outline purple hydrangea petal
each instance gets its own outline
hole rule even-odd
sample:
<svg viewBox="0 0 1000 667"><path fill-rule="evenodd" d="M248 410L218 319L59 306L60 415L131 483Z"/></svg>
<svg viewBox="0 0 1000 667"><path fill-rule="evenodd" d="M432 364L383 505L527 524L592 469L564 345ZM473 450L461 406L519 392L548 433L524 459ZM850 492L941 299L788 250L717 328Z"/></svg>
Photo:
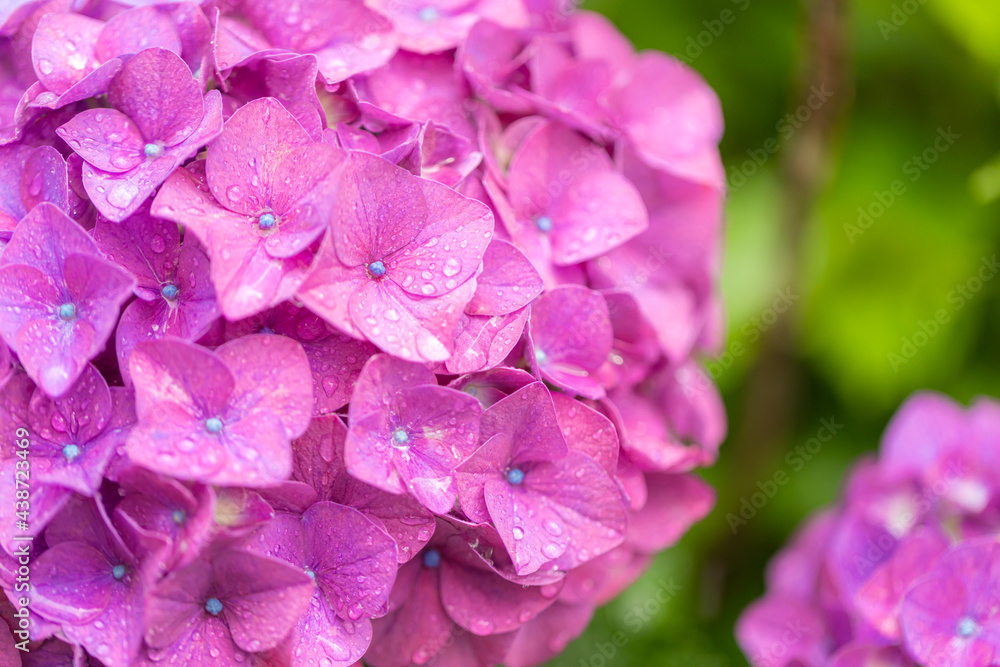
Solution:
<svg viewBox="0 0 1000 667"><path fill-rule="evenodd" d="M995 601L1000 593L1000 546L994 538L986 538L962 544L941 557L929 573L917 581L904 598L899 618L905 646L911 655L922 664L939 663L944 665L987 664L996 660L1000 650L1000 619Z"/></svg>
<svg viewBox="0 0 1000 667"><path fill-rule="evenodd" d="M890 559L874 570L855 598L858 610L862 617L883 635L897 641L901 639L900 619L899 615L904 596L915 582L934 567L939 557L947 550L949 543L946 536L929 529L918 529L903 540Z"/></svg>
<svg viewBox="0 0 1000 667"><path fill-rule="evenodd" d="M233 340L217 349L216 353L232 372L235 380L230 409L244 416L256 412L270 412L279 418L289 439L297 437L304 433L311 419L312 383L307 359L301 345L289 338L265 335L255 335Z"/></svg>
<svg viewBox="0 0 1000 667"><path fill-rule="evenodd" d="M483 272L477 276L477 290L466 308L466 312L473 315L504 315L521 309L541 294L544 286L540 276L523 253L512 244L502 240L496 239L489 244L483 256Z"/></svg>
<svg viewBox="0 0 1000 667"><path fill-rule="evenodd" d="M527 322L528 310L526 308L504 315L491 316L462 314L455 336L453 353L446 362L446 369L452 373L468 373L480 371L500 365L511 353L519 342Z"/></svg>
<svg viewBox="0 0 1000 667"><path fill-rule="evenodd" d="M433 515L410 497L389 494L357 480L349 475L343 462L347 427L337 416L313 418L308 431L294 443L294 477L311 485L320 497L353 507L371 518L377 519L397 544L399 563L406 562L420 551L432 536L435 524Z"/></svg>
<svg viewBox="0 0 1000 667"><path fill-rule="evenodd" d="M273 97L283 100L286 108L316 142L320 140L324 125L324 111L316 92L316 80L319 66L314 55L301 55L281 60L263 59L251 66L237 68L228 79L229 94L242 101L248 102L261 97Z"/></svg>
<svg viewBox="0 0 1000 667"><path fill-rule="evenodd" d="M629 514L628 533L627 538L631 546L646 553L655 553L671 546L686 533L692 525L706 516L715 505L715 491L698 477L691 475L651 474L646 476L648 493L646 502L642 509Z"/></svg>
<svg viewBox="0 0 1000 667"><path fill-rule="evenodd" d="M79 154L89 163L101 170L112 173L125 173L145 160L142 149L146 143L134 122L125 114L114 109L90 109L75 116L67 123L57 130L58 134Z"/></svg>
<svg viewBox="0 0 1000 667"><path fill-rule="evenodd" d="M464 307L474 292L475 283L472 279L446 295L436 298L422 298L412 296L390 280L379 282L369 282L352 294L349 305L353 323L368 340L391 354L406 359L428 362L443 361L450 357L454 345L453 336Z"/></svg>
<svg viewBox="0 0 1000 667"><path fill-rule="evenodd" d="M509 171L510 200L518 216L517 228L511 230L516 240L545 238L550 243L553 261L560 265L575 264L602 254L644 231L648 225L648 216L639 192L615 167L605 151L577 133L557 123L547 122L533 128L511 160ZM565 164L571 164L569 182L560 189L550 185L566 181Z"/></svg>
<svg viewBox="0 0 1000 667"><path fill-rule="evenodd" d="M723 130L721 106L716 95L699 76L681 62L660 53L646 52L637 56L631 69L629 83L617 90L612 103L617 116L616 122L623 129L646 160L682 177L719 187L724 178L716 147ZM654 128L662 127L666 122L679 128L674 132L658 132Z"/></svg>
<svg viewBox="0 0 1000 667"><path fill-rule="evenodd" d="M180 232L175 223L152 216L147 207L143 207L133 215L118 223L111 222L105 218L99 217L93 232L93 238L103 253L113 262L130 272L137 280L136 293L142 300L153 301L160 295L160 285L172 280L179 264Z"/></svg>
<svg viewBox="0 0 1000 667"><path fill-rule="evenodd" d="M126 62L109 87L108 98L113 107L123 113L135 123L145 142L160 142L167 147L174 146L188 137L201 122L204 112L201 90L188 67L178 55L171 51L161 48L146 48ZM150 104L151 100L161 100L160 104Z"/></svg>
<svg viewBox="0 0 1000 667"><path fill-rule="evenodd" d="M485 494L490 513L520 575L536 571L549 561L555 561L560 569L570 569L617 546L624 538L627 520L617 485L597 463L584 454L572 450L566 458L557 462L536 464L525 473L523 486L514 486L507 480L491 480L486 483Z"/></svg>
<svg viewBox="0 0 1000 667"><path fill-rule="evenodd" d="M230 210L245 215L259 215L270 208L271 197L282 189L282 184L278 177L280 167L295 148L313 142L308 134L289 112L275 98L262 98L245 105L227 121L222 132L208 151L206 173L210 189L217 201Z"/></svg>
<svg viewBox="0 0 1000 667"><path fill-rule="evenodd" d="M21 178L21 199L28 211L43 201L50 202L70 214L69 185L66 161L58 151L50 146L42 146L35 149L27 158Z"/></svg>
<svg viewBox="0 0 1000 667"><path fill-rule="evenodd" d="M518 632L504 660L511 667L525 667L544 663L559 654L573 638L577 637L586 629L594 615L594 608L589 605L569 605L558 601L533 619Z"/></svg>
<svg viewBox="0 0 1000 667"><path fill-rule="evenodd" d="M182 51L181 40L169 13L164 7L147 6L130 9L111 17L103 27L95 44L95 55L102 62L125 54L137 54L144 49L153 47L167 50L180 55Z"/></svg>
<svg viewBox="0 0 1000 667"><path fill-rule="evenodd" d="M607 303L601 295L581 286L561 286L544 294L532 304L529 322L529 330L534 350L534 361L544 378L566 389L594 399L603 397L604 390L596 376L597 371L606 361L611 351L613 333Z"/></svg>
<svg viewBox="0 0 1000 667"><path fill-rule="evenodd" d="M450 292L476 274L493 232L493 219L489 209L480 203L462 196L447 187L428 180L419 180L427 207L427 220L401 253L387 256L387 272L397 284L410 294L417 296L438 296Z"/></svg>
<svg viewBox="0 0 1000 667"><path fill-rule="evenodd" d="M32 39L32 59L36 75L47 90L57 94L62 94L81 81L101 65L94 53L94 48L103 26L101 21L71 13L52 13L42 17Z"/></svg>
<svg viewBox="0 0 1000 667"><path fill-rule="evenodd" d="M364 659L375 667L397 667L413 662L422 663L431 659L447 642L453 625L442 603L440 589L440 570L424 567L421 558L415 558L400 568L392 595L406 602L373 624L372 645Z"/></svg>

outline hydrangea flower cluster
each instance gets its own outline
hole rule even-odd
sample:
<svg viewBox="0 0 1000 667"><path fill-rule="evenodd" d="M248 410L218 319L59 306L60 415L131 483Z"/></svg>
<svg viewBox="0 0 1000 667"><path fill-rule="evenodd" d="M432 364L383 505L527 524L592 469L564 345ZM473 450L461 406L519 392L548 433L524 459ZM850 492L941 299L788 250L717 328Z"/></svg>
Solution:
<svg viewBox="0 0 1000 667"><path fill-rule="evenodd" d="M745 610L737 625L737 638L745 654L756 667L791 665L847 667L877 665L953 667L997 664L1000 653L1000 402L981 397L967 410L940 394L924 393L913 396L894 417L883 438L880 456L859 461L847 482L843 501L811 518L767 569L768 594Z"/></svg>
<svg viewBox="0 0 1000 667"><path fill-rule="evenodd" d="M717 146L723 128L717 98L696 74L662 53L637 53L604 19L555 0L216 0L201 3L134 0L21 0L0 5L0 491L1 650L5 664L19 664L23 646L53 664L347 666L540 664L585 628L595 608L616 595L713 506L714 494L692 471L714 461L725 430L723 407L696 356L718 346L722 329L717 287L723 176ZM30 638L20 630L20 567L30 568Z"/></svg>

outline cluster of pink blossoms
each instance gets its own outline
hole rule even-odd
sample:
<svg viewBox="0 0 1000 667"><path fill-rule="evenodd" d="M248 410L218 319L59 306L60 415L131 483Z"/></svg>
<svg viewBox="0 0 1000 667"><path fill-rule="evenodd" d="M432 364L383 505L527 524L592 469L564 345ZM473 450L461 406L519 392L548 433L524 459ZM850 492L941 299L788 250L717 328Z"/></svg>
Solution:
<svg viewBox="0 0 1000 667"><path fill-rule="evenodd" d="M585 628L596 607L615 596L711 508L715 495L690 471L714 461L725 429L723 406L695 356L718 345L722 330L717 288L723 175L717 148L723 125L717 98L698 76L666 55L636 52L604 19L554 0L218 0L203 3L131 0L23 0L0 4L0 581L0 657L5 665L30 664L347 666L362 659L372 667L530 665L545 661ZM22 630L24 597L30 598L30 638Z"/></svg>
<svg viewBox="0 0 1000 667"><path fill-rule="evenodd" d="M842 503L813 517L769 566L767 595L745 611L737 626L737 638L754 667L802 666L861 667L879 665L902 667L983 667L1000 663L1000 402L980 398L967 411L942 395L916 394L901 408L884 435L880 456L860 461L849 478Z"/></svg>

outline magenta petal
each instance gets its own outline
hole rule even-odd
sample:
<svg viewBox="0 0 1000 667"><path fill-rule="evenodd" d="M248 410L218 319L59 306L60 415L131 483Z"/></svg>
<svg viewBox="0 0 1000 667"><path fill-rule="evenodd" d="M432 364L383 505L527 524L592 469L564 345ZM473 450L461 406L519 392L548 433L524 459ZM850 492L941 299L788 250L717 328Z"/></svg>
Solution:
<svg viewBox="0 0 1000 667"><path fill-rule="evenodd" d="M223 130L208 152L206 164L206 174L210 188L216 199L232 211L246 215L258 215L269 209L271 197L284 185L278 180L278 169L294 148L311 143L309 135L279 101L273 98L260 98L239 109L226 123Z"/></svg>
<svg viewBox="0 0 1000 667"><path fill-rule="evenodd" d="M388 276L409 294L427 297L447 294L476 274L493 232L493 217L489 209L479 202L464 197L446 186L423 179L418 179L427 207L427 221L402 251L387 257Z"/></svg>
<svg viewBox="0 0 1000 667"><path fill-rule="evenodd" d="M569 452L558 421L549 390L540 382L533 382L497 402L483 413L480 429L481 440L485 442L495 434L502 433L508 436L513 444L512 459L519 461L547 461L561 458Z"/></svg>
<svg viewBox="0 0 1000 667"><path fill-rule="evenodd" d="M244 416L255 412L266 411L277 416L283 425L288 439L297 437L305 431L310 421L312 401L312 381L308 360L300 343L286 337L258 334L233 340L217 349L216 353L231 371L235 380L231 397L231 409Z"/></svg>
<svg viewBox="0 0 1000 667"><path fill-rule="evenodd" d="M558 601L531 621L517 634L504 663L510 667L526 667L544 663L562 652L570 641L582 634L589 624L594 614L594 608L589 605L568 605Z"/></svg>
<svg viewBox="0 0 1000 667"><path fill-rule="evenodd" d="M435 298L421 298L410 295L391 280L368 281L351 296L349 306L353 324L368 340L393 355L410 360L426 362L444 361L450 357L454 344L453 336L464 308L475 289L475 281L471 280L446 295Z"/></svg>
<svg viewBox="0 0 1000 667"><path fill-rule="evenodd" d="M294 660L311 661L307 664L322 664L331 667L350 667L359 662L369 647L372 637L372 626L368 619L353 621L344 620L335 613L325 599L321 598L312 604L309 610L300 617L296 626L275 653L288 664L294 664Z"/></svg>
<svg viewBox="0 0 1000 667"><path fill-rule="evenodd" d="M458 625L472 633L481 636L512 631L529 621L553 603L553 595L545 595L545 587L533 586L526 587L506 580L485 567L481 569L460 565L450 559L441 565L441 596L450 616Z"/></svg>
<svg viewBox="0 0 1000 667"><path fill-rule="evenodd" d="M404 667L412 662L425 663L441 650L449 638L453 624L442 605L440 589L440 575L438 570L425 568L418 557L401 567L394 590L394 598L398 589L405 604L374 623L372 645L364 659L375 667Z"/></svg>
<svg viewBox="0 0 1000 667"><path fill-rule="evenodd" d="M247 651L259 651L275 647L294 625L307 608L315 585L302 571L283 562L233 550L216 556L213 563L218 596L224 606L224 611L235 645Z"/></svg>
<svg viewBox="0 0 1000 667"><path fill-rule="evenodd" d="M607 303L601 295L582 286L561 286L541 296L532 304L529 322L529 330L534 348L534 357L543 377L564 388L590 398L601 398L605 392L596 376L597 371L607 359L611 351L613 335Z"/></svg>
<svg viewBox="0 0 1000 667"><path fill-rule="evenodd" d="M486 485L486 502L498 530L520 574L527 574L537 570L551 560L561 569L571 569L618 546L623 541L627 522L624 506L617 486L610 476L592 459L582 453L571 451L566 458L556 462L537 464L526 471L523 486L517 488L506 481L489 481Z"/></svg>
<svg viewBox="0 0 1000 667"><path fill-rule="evenodd" d="M89 109L75 116L67 123L58 128L57 133L80 155L89 163L100 170L113 173L122 173L130 170L145 160L143 149L146 142L135 123L125 114L115 109Z"/></svg>
<svg viewBox="0 0 1000 667"><path fill-rule="evenodd" d="M599 256L640 233L648 227L648 214L636 187L618 171L605 151L581 135L554 121L535 126L511 160L509 172L510 200L518 215L518 227L512 231L516 239L526 241L544 235L551 244L553 261L559 265L570 265ZM539 219L547 218L548 229L539 228Z"/></svg>
<svg viewBox="0 0 1000 667"><path fill-rule="evenodd" d="M109 19L102 29L95 48L96 55L102 62L121 55L138 53L144 49L154 47L168 50L177 54L181 54L181 40L167 11L160 7L148 6L134 8L120 13Z"/></svg>
<svg viewBox="0 0 1000 667"><path fill-rule="evenodd" d="M188 67L177 54L162 48L148 48L140 52L124 64L107 91L110 104L133 120L146 142L161 142L168 147L175 145L188 137L201 122L204 112L201 92ZM149 104L152 99L162 100L160 104Z"/></svg>
<svg viewBox="0 0 1000 667"><path fill-rule="evenodd" d="M739 619L735 632L738 643L751 664L761 667L783 667L795 661L805 665L826 665L826 623L822 612L806 601L788 598L766 598L752 604ZM798 639L790 644L784 638L790 634Z"/></svg>
<svg viewBox="0 0 1000 667"><path fill-rule="evenodd" d="M35 72L48 90L61 95L101 65L94 54L94 47L103 26L102 22L78 14L64 13L54 13L42 16L32 40L32 56Z"/></svg>
<svg viewBox="0 0 1000 667"><path fill-rule="evenodd" d="M316 83L318 68L316 57L310 54L290 57L282 60L270 59L259 60L253 65L234 69L227 81L230 95L248 101L262 97L272 97L283 100L283 104L314 140L319 141L324 127L324 111L316 92Z"/></svg>
<svg viewBox="0 0 1000 667"><path fill-rule="evenodd" d="M457 328L454 343L455 348L452 355L446 362L446 368L451 373L469 373L486 370L501 365L519 343L527 321L528 312L527 308L504 315L490 316L469 315L463 312Z"/></svg>
<svg viewBox="0 0 1000 667"><path fill-rule="evenodd" d="M939 664L951 667L992 664L1000 655L1000 619L996 603L1000 590L1000 546L993 537L965 542L940 558L932 570L916 582L903 599L900 618L904 647L921 664ZM970 622L972 631L964 636L960 632L959 627Z"/></svg>
<svg viewBox="0 0 1000 667"><path fill-rule="evenodd" d="M447 388L426 385L403 390L398 397L398 411L386 413L374 412L351 425L345 447L345 462L352 476L390 492L399 493L405 488L425 506L437 513L448 513L458 496L451 473L475 444L478 433L479 404L472 396ZM405 435L406 440L399 442L400 432Z"/></svg>
<svg viewBox="0 0 1000 667"><path fill-rule="evenodd" d="M885 636L898 641L901 637L899 614L904 596L918 579L932 569L949 544L946 536L932 530L918 528L914 533L903 539L889 560L876 568L855 596L856 609L864 619Z"/></svg>
<svg viewBox="0 0 1000 667"><path fill-rule="evenodd" d="M572 449L583 452L599 463L611 476L615 474L618 462L619 440L614 424L606 417L583 402L572 399L563 394L551 393L552 398L560 428L567 445Z"/></svg>
<svg viewBox="0 0 1000 667"><path fill-rule="evenodd" d="M472 521L484 523L490 520L490 516L485 495L486 484L490 481L505 481L506 470L512 459L512 440L507 434L499 433L491 437L456 470L456 477L459 499L462 511Z"/></svg>
<svg viewBox="0 0 1000 667"><path fill-rule="evenodd" d="M51 202L69 214L69 185L66 161L58 151L50 146L41 146L32 152L25 163L21 181L21 198L25 206L29 210L43 201Z"/></svg>
<svg viewBox="0 0 1000 667"><path fill-rule="evenodd" d="M324 232L329 225L337 197L337 190L344 163L344 153L327 144L316 143L292 149L276 170L274 177L283 183L281 189L274 192L270 202L278 219L279 233L268 236L265 243L268 253L274 257L290 257L304 250Z"/></svg>
<svg viewBox="0 0 1000 667"><path fill-rule="evenodd" d="M487 247L483 257L483 271L477 278L477 290L465 310L471 315L501 315L511 313L520 309L527 305L541 293L544 285L541 278L525 255L513 245L503 240L495 239Z"/></svg>
<svg viewBox="0 0 1000 667"><path fill-rule="evenodd" d="M336 215L341 222L332 237L338 259L346 265L353 267L375 261L381 261L408 245L419 232L421 223L426 219L428 206L418 180L408 172L377 156L356 152L351 154L341 185ZM387 263L387 273L391 276L391 263Z"/></svg>
<svg viewBox="0 0 1000 667"><path fill-rule="evenodd" d="M355 338L362 338L362 334L350 319L349 302L352 294L369 280L364 267L349 267L342 263L337 256L330 234L323 239L310 272L301 285L296 296L310 309L339 330Z"/></svg>
<svg viewBox="0 0 1000 667"><path fill-rule="evenodd" d="M648 492L647 500L642 509L629 515L628 535L629 543L639 550L648 553L655 553L669 547L682 537L692 525L706 516L715 505L715 491L696 476L686 475L655 474L646 476Z"/></svg>
<svg viewBox="0 0 1000 667"><path fill-rule="evenodd" d="M113 566L101 552L89 545L78 542L66 542L53 546L33 562L34 586L36 596L33 600L37 611L52 620L78 624L87 623L97 618L111 601L111 570Z"/></svg>
<svg viewBox="0 0 1000 667"><path fill-rule="evenodd" d="M350 420L355 421L372 414L384 412L386 406L393 407L399 393L405 389L427 384L436 386L437 380L432 372L424 365L393 358L386 354L377 354L368 360L358 379L350 406Z"/></svg>
<svg viewBox="0 0 1000 667"><path fill-rule="evenodd" d="M617 121L648 161L682 177L717 186L723 177L716 147L723 130L722 112L718 98L699 75L682 63L661 53L647 52L637 56L631 69L631 81L615 93L613 104L618 116ZM658 132L665 123L677 128L672 132Z"/></svg>
<svg viewBox="0 0 1000 667"><path fill-rule="evenodd" d="M94 239L101 250L117 264L131 273L137 280L137 295L148 301L159 297L161 285L172 280L178 266L178 253L180 246L180 234L177 224L150 215L148 208L144 208L120 223L113 223L104 218L98 218L93 234Z"/></svg>
<svg viewBox="0 0 1000 667"><path fill-rule="evenodd" d="M367 516L376 518L398 545L398 558L400 563L406 562L420 550L431 537L435 524L431 514L411 498L389 494L359 481L348 475L343 461L347 428L338 416L315 417L305 435L293 443L294 453L294 478L308 483L316 492L321 500L326 499L358 509Z"/></svg>
<svg viewBox="0 0 1000 667"><path fill-rule="evenodd" d="M315 575L317 584L333 610L343 619L352 620L380 615L385 612L390 590L395 579L397 566L396 544L387 533L355 509L330 502L320 502L311 506L304 514L306 548L311 560L308 564Z"/></svg>
<svg viewBox="0 0 1000 667"><path fill-rule="evenodd" d="M96 169L87 162L83 167L83 179L87 194L101 214L113 221L120 222L134 213L177 166L178 158L168 153L154 160L144 160L130 170L121 174L106 172Z"/></svg>

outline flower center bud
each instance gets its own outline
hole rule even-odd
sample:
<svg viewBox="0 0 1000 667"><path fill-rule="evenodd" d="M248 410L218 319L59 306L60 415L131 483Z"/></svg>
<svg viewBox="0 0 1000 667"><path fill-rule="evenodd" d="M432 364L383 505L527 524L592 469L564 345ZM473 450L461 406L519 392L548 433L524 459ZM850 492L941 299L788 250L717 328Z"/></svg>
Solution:
<svg viewBox="0 0 1000 667"><path fill-rule="evenodd" d="M381 277L385 275L386 269L382 261L376 261L369 264L367 268L372 277Z"/></svg>
<svg viewBox="0 0 1000 667"><path fill-rule="evenodd" d="M205 425L206 430L211 433L217 433L222 430L223 424L221 420L217 417L213 417L206 420Z"/></svg>
<svg viewBox="0 0 1000 667"><path fill-rule="evenodd" d="M172 283L168 283L161 288L161 295L170 302L176 299L179 293L179 289Z"/></svg>
<svg viewBox="0 0 1000 667"><path fill-rule="evenodd" d="M409 442L409 437L407 433L404 429L400 427L395 430L392 435L393 441L398 445L404 445Z"/></svg>
<svg viewBox="0 0 1000 667"><path fill-rule="evenodd" d="M261 327L258 333L263 334L274 334L274 330L270 327L266 326L262 326L264 327Z"/></svg>
<svg viewBox="0 0 1000 667"><path fill-rule="evenodd" d="M512 485L520 485L524 480L524 473L521 469L517 468L513 468L508 471L507 476L507 481Z"/></svg>
<svg viewBox="0 0 1000 667"><path fill-rule="evenodd" d="M537 227L541 232L546 233L550 232L553 227L553 222L551 218L547 216L542 216L537 218L535 222Z"/></svg>
<svg viewBox="0 0 1000 667"><path fill-rule="evenodd" d="M316 578L315 572L310 569L306 567L305 572L314 582Z"/></svg>
<svg viewBox="0 0 1000 667"><path fill-rule="evenodd" d="M66 444L62 450L64 457L70 462L80 455L81 451L77 444Z"/></svg>
<svg viewBox="0 0 1000 667"><path fill-rule="evenodd" d="M205 610L214 616L218 616L218 614L222 612L223 608L221 601L216 598L209 598L205 604Z"/></svg>
<svg viewBox="0 0 1000 667"><path fill-rule="evenodd" d="M258 225L261 230L268 230L274 227L276 223L276 217L271 213L265 213L260 216L258 220Z"/></svg>
<svg viewBox="0 0 1000 667"><path fill-rule="evenodd" d="M124 565L118 564L113 567L112 572L113 577L117 580L121 580L124 576L126 572L126 569Z"/></svg>
<svg viewBox="0 0 1000 667"><path fill-rule="evenodd" d="M431 22L435 21L440 17L439 13L437 9L433 7L427 6L419 10L418 15L421 20L425 22Z"/></svg>
<svg viewBox="0 0 1000 667"><path fill-rule="evenodd" d="M186 514L183 510L177 509L172 512L172 518L175 523L176 524L180 525L184 523L186 519Z"/></svg>
<svg viewBox="0 0 1000 667"><path fill-rule="evenodd" d="M146 157L151 158L157 158L163 154L164 148L160 145L156 143L147 143L144 147L144 153Z"/></svg>
<svg viewBox="0 0 1000 667"><path fill-rule="evenodd" d="M973 635L977 629L977 624L971 617L963 617L959 622L956 629L957 634L961 637L967 638Z"/></svg>
<svg viewBox="0 0 1000 667"><path fill-rule="evenodd" d="M70 320L75 317L76 313L75 305L71 303L63 303L59 308L59 317L64 320Z"/></svg>
<svg viewBox="0 0 1000 667"><path fill-rule="evenodd" d="M535 355L537 363L542 364L546 362L547 358L547 354L543 351L539 349L535 349Z"/></svg>
<svg viewBox="0 0 1000 667"><path fill-rule="evenodd" d="M435 568L439 566L441 562L441 553L436 549L432 549L425 552L423 556L423 563L425 567L431 568Z"/></svg>

